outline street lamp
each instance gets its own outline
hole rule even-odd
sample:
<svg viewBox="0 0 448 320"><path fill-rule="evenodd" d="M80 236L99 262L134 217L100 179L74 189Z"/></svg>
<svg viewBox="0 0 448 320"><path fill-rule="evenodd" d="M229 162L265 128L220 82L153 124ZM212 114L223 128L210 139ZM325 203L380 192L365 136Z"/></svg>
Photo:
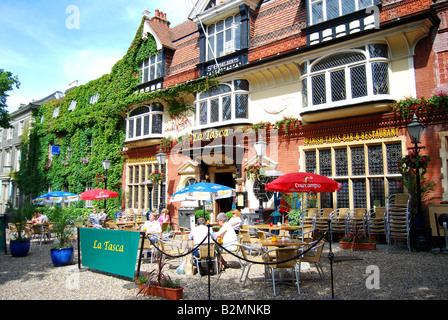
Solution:
<svg viewBox="0 0 448 320"><path fill-rule="evenodd" d="M111 161L107 159L107 157L106 156L105 160L103 160L102 164L105 171L105 189L107 189L107 173L110 167L111 163ZM104 208L106 208L106 199L104 199Z"/></svg>
<svg viewBox="0 0 448 320"><path fill-rule="evenodd" d="M262 159L266 152L267 147L268 145L265 141L261 140L254 143L254 146L259 160L259 164L262 165ZM258 195L259 203L259 212L260 220L263 221L264 219L263 198L265 192L264 189L264 185L262 180L259 180L259 191Z"/></svg>
<svg viewBox="0 0 448 320"><path fill-rule="evenodd" d="M156 158L159 165L161 165L165 164L167 156L166 154L162 152L162 149L159 149L159 153L157 155L156 153ZM162 207L162 181L160 181L159 194L159 216L161 215Z"/></svg>
<svg viewBox="0 0 448 320"><path fill-rule="evenodd" d="M416 114L414 114L413 118L411 123L406 126L408 132L411 139L411 141L414 145L414 147L408 149L414 150L416 157L419 153L420 149L422 149L425 147L419 147L418 145L420 142L422 134L425 128L425 126L419 123ZM417 211L417 216L422 220L421 211L421 196L420 175L420 171L418 168L416 171L416 183L417 191L416 189Z"/></svg>
<svg viewBox="0 0 448 320"><path fill-rule="evenodd" d="M147 186L148 192L148 196L149 206L148 211L146 215L147 216L147 220L149 220L149 212L153 211L152 210L152 192L154 184L153 183L151 180L147 180L143 182L142 183L142 184Z"/></svg>

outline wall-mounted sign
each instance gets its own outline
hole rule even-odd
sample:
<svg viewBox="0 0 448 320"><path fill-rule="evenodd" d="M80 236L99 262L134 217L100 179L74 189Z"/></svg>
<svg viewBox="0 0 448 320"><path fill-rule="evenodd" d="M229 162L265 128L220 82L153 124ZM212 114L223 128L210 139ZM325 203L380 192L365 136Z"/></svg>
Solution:
<svg viewBox="0 0 448 320"><path fill-rule="evenodd" d="M242 65L241 57L237 56L239 57L234 57L228 60L215 64L210 65L205 68L205 72L206 76L209 76L214 74L220 72L226 71L237 67L241 65Z"/></svg>
<svg viewBox="0 0 448 320"><path fill-rule="evenodd" d="M51 154L54 155L59 155L60 153L60 147L58 146L51 146Z"/></svg>
<svg viewBox="0 0 448 320"><path fill-rule="evenodd" d="M399 133L399 128L392 128L390 129L380 129L376 130L353 133L340 134L308 138L304 138L304 144L305 146L326 144L347 142L377 139L385 138L398 137Z"/></svg>
<svg viewBox="0 0 448 320"><path fill-rule="evenodd" d="M193 132L193 142L200 141L207 141L212 139L226 137L230 136L233 132L233 129L232 129L226 128L228 129L210 129L203 131L197 132Z"/></svg>

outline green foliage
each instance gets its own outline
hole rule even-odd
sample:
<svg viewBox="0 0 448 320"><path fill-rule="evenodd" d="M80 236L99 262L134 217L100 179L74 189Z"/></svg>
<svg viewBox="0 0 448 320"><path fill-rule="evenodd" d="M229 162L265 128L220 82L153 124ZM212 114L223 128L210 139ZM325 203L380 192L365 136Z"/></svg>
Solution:
<svg viewBox="0 0 448 320"><path fill-rule="evenodd" d="M391 105L395 114L400 117L404 120L411 119L414 113L418 115L421 114L425 114L432 115L437 114L448 115L448 95L445 91L440 91L428 99L423 98L423 97L419 99L409 98L397 101Z"/></svg>
<svg viewBox="0 0 448 320"><path fill-rule="evenodd" d="M52 207L47 216L53 224L52 230L59 242L56 247L59 248L65 248L71 246L70 241L70 237L74 231L73 225L69 225L76 219L76 212L71 208L63 208L59 206L54 206L56 207Z"/></svg>
<svg viewBox="0 0 448 320"><path fill-rule="evenodd" d="M206 219L204 220L209 220L210 218L210 214L207 210L201 209L197 209L199 210L195 210L195 218L197 219L202 217Z"/></svg>
<svg viewBox="0 0 448 320"><path fill-rule="evenodd" d="M10 117L8 111L5 109L7 108L6 101L8 96L7 92L13 90L15 86L19 90L20 83L17 76L13 76L12 72L4 71L4 69L0 69L0 127L5 128L11 128L10 121Z"/></svg>

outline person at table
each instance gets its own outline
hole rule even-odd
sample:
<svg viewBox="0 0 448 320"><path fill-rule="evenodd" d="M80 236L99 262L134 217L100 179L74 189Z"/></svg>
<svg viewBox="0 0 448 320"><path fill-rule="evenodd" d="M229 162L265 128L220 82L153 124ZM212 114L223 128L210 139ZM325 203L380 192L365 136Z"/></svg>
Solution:
<svg viewBox="0 0 448 320"><path fill-rule="evenodd" d="M237 233L238 235L241 224L241 215L239 210L238 209L234 209L233 211L232 209L232 217L229 221L229 222L235 231L236 235Z"/></svg>
<svg viewBox="0 0 448 320"><path fill-rule="evenodd" d="M224 213L219 213L216 219L220 228L216 235L217 238L221 237L223 241L222 245L226 250L231 251L236 251L238 246L238 242L236 233L229 221L227 215ZM221 255L221 265L224 270L227 265L227 263Z"/></svg>
<svg viewBox="0 0 448 320"><path fill-rule="evenodd" d="M166 209L166 208L162 210L160 215L158 219L158 223L159 222L161 226L163 222L164 223L169 222L170 218L168 209Z"/></svg>
<svg viewBox="0 0 448 320"><path fill-rule="evenodd" d="M153 213L151 212L149 216L149 220L145 221L143 225L141 227L141 231L145 232L147 234L157 234L162 232L161 226L160 224Z"/></svg>
<svg viewBox="0 0 448 320"><path fill-rule="evenodd" d="M109 218L109 217L106 212L106 209L103 208L100 213L99 216L98 221L101 225L102 224L110 219Z"/></svg>
<svg viewBox="0 0 448 320"><path fill-rule="evenodd" d="M93 227L94 228L98 228L96 229L102 228L102 227L99 221L99 214L98 216L97 211L94 207L92 211L92 212L89 216L89 222Z"/></svg>
<svg viewBox="0 0 448 320"><path fill-rule="evenodd" d="M48 217L40 212L38 212L38 224L44 224L49 222Z"/></svg>
<svg viewBox="0 0 448 320"><path fill-rule="evenodd" d="M36 213L35 211L31 220L32 225L39 224L39 212L36 211Z"/></svg>
<svg viewBox="0 0 448 320"><path fill-rule="evenodd" d="M205 238L210 237L216 240L216 236L210 228L210 234L208 233L209 229L205 224L206 224L206 222L205 218L201 217L199 218L198 219L198 226L192 229L189 235L189 240L193 240L193 244L196 249L192 252L195 257L199 257L199 249L195 247L197 247L200 243L207 245L209 240L210 240L210 244L214 242L210 239Z"/></svg>

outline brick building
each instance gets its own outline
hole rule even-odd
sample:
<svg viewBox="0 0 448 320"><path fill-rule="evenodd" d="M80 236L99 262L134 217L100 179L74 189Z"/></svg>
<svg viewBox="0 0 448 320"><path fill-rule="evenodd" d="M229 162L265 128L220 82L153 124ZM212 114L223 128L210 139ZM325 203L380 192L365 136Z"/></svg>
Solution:
<svg viewBox="0 0 448 320"><path fill-rule="evenodd" d="M448 53L446 1L411 0L399 1L351 1L317 0L297 1L275 0L199 0L186 21L171 28L166 14L157 10L152 18L146 10L142 37L154 37L159 51L142 64L142 81L137 90L148 92L205 79L217 82L202 92L184 92L182 102L193 108L174 116L168 111L172 108L158 99L128 106L126 118L125 162L123 185L128 195L126 207L144 211L166 204L176 224L181 223L183 210L191 210L197 203L169 203L169 196L189 184L205 180L234 187L245 196L243 207L253 210L258 207L258 185L245 175L247 168L259 161L252 144L261 138L268 143L267 152L261 160L269 172L314 172L331 177L344 185L343 190L330 194L316 195L319 208L370 208L384 205L388 196L403 189L397 164L412 145L405 127L410 121L395 114L391 106L393 102L407 98L429 97L448 91L446 58ZM448 127L446 112L421 112L418 120L427 125L422 140L424 152L431 157L427 177L437 183L432 195L433 202L448 201L448 149L447 145ZM150 194L143 183L156 169L167 173L160 194L159 186L155 186ZM219 200L213 205L215 212L228 211L232 206L232 200ZM155 158L160 149L168 154L167 162L160 167ZM268 214L273 207L273 195L268 193L264 202Z"/></svg>

